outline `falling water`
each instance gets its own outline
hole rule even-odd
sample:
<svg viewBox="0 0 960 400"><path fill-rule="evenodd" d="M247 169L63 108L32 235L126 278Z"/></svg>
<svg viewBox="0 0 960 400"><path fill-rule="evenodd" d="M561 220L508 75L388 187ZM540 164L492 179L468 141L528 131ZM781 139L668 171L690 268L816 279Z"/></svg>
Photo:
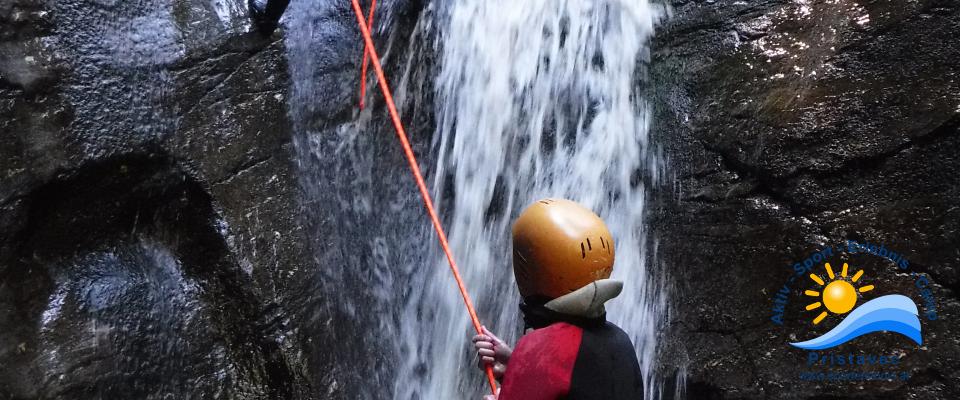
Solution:
<svg viewBox="0 0 960 400"><path fill-rule="evenodd" d="M610 319L630 333L642 365L650 399L652 395L657 326L664 311L664 299L657 281L650 277L646 266L649 243L643 223L647 185L657 180L661 164L648 137L649 115L646 103L637 91L640 68L648 56L647 43L662 12L644 0L568 1L544 0L515 1L461 0L440 6L436 11L440 70L435 80L437 129L433 136L433 148L438 154L434 175L434 195L440 199L452 242L473 297L478 301L482 318L495 331L515 342L521 325L517 310L519 296L513 284L509 244L511 223L523 207L542 197L571 197L596 211L607 220L617 243L614 277L625 281L624 294L609 305ZM409 297L408 314L426 308L435 316L427 321L403 327L402 337L412 349L427 348L434 343L446 343L446 348L426 354L429 371L419 375L414 367L425 361L412 358L397 378L397 398L462 398L482 390L482 381L476 371L463 372L473 366L466 341L469 321L441 258L427 270L419 295ZM406 383L419 380L415 388Z"/></svg>
<svg viewBox="0 0 960 400"><path fill-rule="evenodd" d="M541 197L567 197L587 205L607 220L615 239L618 253L613 277L625 281L624 293L609 304L609 318L632 336L643 371L649 399L658 397L654 363L658 328L666 311L662 283L648 272L654 246L644 227L646 192L658 182L661 167L656 147L648 139L649 111L639 91L648 54L647 43L663 10L643 0L552 1L459 0L432 2L420 16L410 44L397 43L389 1L384 1L377 28L386 65L394 71L393 85L404 116L430 114L429 118L408 118L415 148L432 188L464 277L485 325L515 344L521 327L509 255L511 222L526 205ZM342 88L324 86L336 72L323 67L324 63L336 64L346 48L334 40L352 27L330 3L291 4L287 45L291 74L291 112L297 132L294 141L308 223L320 269L315 282L306 284L314 298L304 305L310 319L336 321L317 338L318 346L336 345L330 369L320 381L348 387L349 398L446 399L475 398L487 389L468 342L473 330L424 212L381 108L371 107L333 128L313 121L344 116L329 94ZM352 91L355 71L347 68L342 80Z"/></svg>

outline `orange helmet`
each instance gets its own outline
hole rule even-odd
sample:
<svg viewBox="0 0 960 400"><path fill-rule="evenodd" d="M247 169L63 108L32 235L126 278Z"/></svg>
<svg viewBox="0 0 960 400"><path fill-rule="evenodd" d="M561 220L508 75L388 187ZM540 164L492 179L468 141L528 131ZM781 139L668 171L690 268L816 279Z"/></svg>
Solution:
<svg viewBox="0 0 960 400"><path fill-rule="evenodd" d="M614 261L614 246L612 237L603 220L592 211L573 201L561 199L543 199L526 208L513 225L513 262L515 277L522 297L541 296L553 299L574 291L596 280L610 278Z"/></svg>

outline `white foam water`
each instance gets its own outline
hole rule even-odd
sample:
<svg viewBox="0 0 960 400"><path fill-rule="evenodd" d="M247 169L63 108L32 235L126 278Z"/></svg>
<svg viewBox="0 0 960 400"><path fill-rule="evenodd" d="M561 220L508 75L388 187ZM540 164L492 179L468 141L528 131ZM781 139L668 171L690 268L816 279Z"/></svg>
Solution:
<svg viewBox="0 0 960 400"><path fill-rule="evenodd" d="M466 283L484 324L514 344L522 326L511 265L510 227L522 208L542 197L565 197L584 203L607 220L616 242L615 278L625 281L624 293L608 305L609 318L630 334L641 362L649 400L660 397L655 368L658 329L666 315L666 299L661 280L649 272L655 245L644 224L648 192L657 185L662 169L656 146L649 141L649 108L640 91L649 40L663 9L644 0L447 0L428 3L405 50L394 29L403 1L383 0L377 15L377 31L385 66L399 75L388 76L430 185ZM330 363L313 367L316 380L330 385L334 398L458 399L479 397L488 390L469 342L473 332L461 298L432 231L382 108L371 77L370 106L347 123L329 128L320 120L341 114L330 93L353 92L356 70L327 68L345 60L360 43L341 44L345 32L353 32L355 20L344 19L344 5L331 2L291 2L285 41L291 73L291 114L296 132L293 143L304 197L306 227L316 241L317 276L304 286L309 289L305 320L328 322L314 330L318 347L333 346ZM432 131L424 121L436 121Z"/></svg>
<svg viewBox="0 0 960 400"><path fill-rule="evenodd" d="M659 397L655 368L657 332L667 310L662 281L650 275L647 264L653 249L644 222L648 191L659 182L662 167L656 146L649 141L649 109L639 90L644 62L648 60L648 42L664 9L645 0L523 0L457 0L433 4L425 22L435 29L439 69L433 85L437 127L432 137L437 164L428 168L449 236L467 285L479 308L480 318L495 332L515 343L522 326L517 307L519 300L511 272L510 234L511 222L525 206L543 197L567 197L590 207L608 222L616 243L614 278L625 281L624 293L608 305L608 318L629 333L641 362L648 399ZM393 392L399 399L435 399L476 398L487 389L481 373L477 370L469 339L473 331L444 259L437 250L430 266L422 267L402 305L398 338L402 352Z"/></svg>

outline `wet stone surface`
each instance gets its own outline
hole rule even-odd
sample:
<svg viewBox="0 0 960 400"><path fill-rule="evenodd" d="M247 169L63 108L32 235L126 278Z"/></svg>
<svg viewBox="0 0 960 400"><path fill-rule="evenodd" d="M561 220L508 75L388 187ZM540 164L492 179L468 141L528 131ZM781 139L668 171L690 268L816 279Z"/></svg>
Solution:
<svg viewBox="0 0 960 400"><path fill-rule="evenodd" d="M289 85L281 32L268 38L249 32L244 1L0 1L0 254L0 388L0 398L317 398L297 348L298 331L288 325L291 293L283 289L307 261L296 219L296 183L290 173L290 125L284 100Z"/></svg>
<svg viewBox="0 0 960 400"><path fill-rule="evenodd" d="M656 111L654 128L676 179L659 190L659 206L650 219L659 236L661 261L674 273L673 314L668 344L662 349L664 370L685 366L690 398L954 398L960 395L958 316L960 217L955 200L960 193L960 181L955 172L960 166L960 45L954 39L960 31L960 9L947 1L796 1L674 1L674 16L658 33L652 57L650 99ZM904 352L900 370L912 374L906 382L802 382L808 354L787 344L823 333L839 321L837 316L814 328L811 322L816 313L802 309L809 303L802 292L815 284L804 277L790 287L783 327L770 322L776 294L793 273L792 266L823 247L842 245L847 239L878 244L902 253L912 265L906 272L880 257L837 251L833 262L865 270L866 282L877 287L862 299L896 293L910 296L923 314L928 308L915 285L916 273L930 281L939 320L922 320L924 345L919 347L896 334L875 334L835 349L838 353L877 354ZM826 276L821 262L814 271Z"/></svg>
<svg viewBox="0 0 960 400"><path fill-rule="evenodd" d="M12 253L4 271L4 289L0 298L4 331L5 363L3 382L11 396L46 398L89 398L114 397L164 398L189 394L201 397L284 397L290 395L291 373L274 343L259 333L256 321L264 307L255 300L253 284L241 270L219 231L225 224L213 210L209 197L195 181L178 170L169 160L150 156L128 156L85 165L84 169L41 186L25 199L31 206L23 226L11 242Z"/></svg>
<svg viewBox="0 0 960 400"><path fill-rule="evenodd" d="M340 240L335 218L351 221L331 188L350 177L312 168L332 163L349 168L349 160L298 153L293 141L325 143L335 139L336 127L355 118L354 106L361 49L347 2L291 5L294 14L270 38L251 31L244 0L146 1L49 1L1 0L0 5L0 237L0 369L0 398L249 398L378 398L391 389L390 376L373 378L364 371L385 370L379 342L364 339L357 333L380 325L376 310L353 310L371 295L362 293L370 256L349 237ZM424 3L416 1L384 1L379 35L401 38L410 31ZM370 145L402 160L388 130ZM405 171L391 167L389 181ZM350 266L353 275L334 279ZM385 115L381 103L370 111ZM292 69L289 58L303 55ZM302 124L294 135L294 118ZM357 303L343 301L352 294Z"/></svg>
<svg viewBox="0 0 960 400"><path fill-rule="evenodd" d="M399 157L388 131L377 132L345 149L335 148L337 126L351 119L358 55L346 6L326 3L298 14L311 23L267 38L249 32L243 1L54 1L0 0L0 327L0 374L0 398L338 398L379 397L392 386L391 376L364 374L391 360L372 339L356 340L359 332L396 322L351 305L389 303L357 282L378 277L378 271L360 269L387 248L384 241L359 247L337 232L369 234L357 221L374 223L406 205L395 185L375 205L356 201L352 193L370 193L405 174L373 162L380 157ZM958 168L960 13L951 1L716 1L673 1L673 18L660 28L653 50L648 95L655 112L653 131L670 164L671 178L660 189L651 220L661 264L673 271L672 318L661 357L664 374L686 370L689 398L898 398L951 399L960 396L958 317ZM941 320L924 324L925 346L919 349L891 334L863 344L858 351L872 354L905 348L904 367L913 374L909 381L850 384L797 382L806 355L786 344L814 332L797 296L782 328L769 321L773 299L796 263L820 247L847 239L880 243L905 253L915 270L930 280ZM878 257L839 255L864 270L876 293L906 293L919 302L912 281ZM410 29L423 2L384 2L398 9L391 37ZM403 236L421 216L413 213L377 229L390 238ZM337 171L357 168L335 152L354 152L376 180L365 181ZM310 54L291 69L288 54ZM291 73L309 85L291 91ZM336 295L346 292L359 299L351 304ZM421 150L429 137L414 137Z"/></svg>

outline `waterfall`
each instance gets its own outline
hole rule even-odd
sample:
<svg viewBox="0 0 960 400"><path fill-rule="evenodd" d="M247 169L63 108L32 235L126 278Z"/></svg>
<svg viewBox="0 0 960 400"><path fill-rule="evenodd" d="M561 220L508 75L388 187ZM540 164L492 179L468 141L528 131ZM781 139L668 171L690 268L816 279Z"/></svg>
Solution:
<svg viewBox="0 0 960 400"><path fill-rule="evenodd" d="M462 272L483 323L506 340L516 344L522 325L517 306L519 299L511 270L510 224L524 207L542 197L567 197L590 207L606 220L617 244L614 278L625 281L624 293L608 305L608 317L631 336L643 370L648 399L660 397L655 365L657 333L666 311L663 281L652 275L647 265L656 246L643 223L648 191L659 182L662 167L657 148L649 139L649 109L640 91L649 40L663 9L644 0L561 1L557 0L455 0L431 2L420 16L409 43L396 43L392 2L384 0L377 27L385 63L395 74L391 80L402 113L414 122L408 126ZM316 380L347 387L345 398L445 399L476 398L487 390L468 339L474 334L461 299L427 219L382 108L371 107L334 128L314 120L345 115L334 104L355 98L330 100L330 74L355 83L354 70L339 73L321 66L340 62L335 39L355 21L341 21L344 14L329 3L300 4L292 2L286 44L291 73L291 114L296 132L294 146L304 197L307 231L313 237L318 269L316 282L304 283L313 296L304 306L305 319L330 326L311 339L319 349L327 343L337 346L330 369ZM376 93L371 102L383 101Z"/></svg>
<svg viewBox="0 0 960 400"><path fill-rule="evenodd" d="M438 155L432 172L434 195L442 205L451 241L484 323L514 344L522 326L517 309L519 298L513 282L510 252L510 225L522 209L541 197L571 198L597 211L608 223L616 242L615 278L625 281L625 292L608 306L610 319L630 333L642 365L649 398L654 397L654 364L657 328L664 312L664 297L658 281L648 274L646 253L651 251L643 222L648 186L659 178L661 166L655 147L648 139L649 111L637 88L641 63L649 57L647 44L661 11L646 1L458 0L435 6L439 71L434 83L436 127L432 149ZM400 336L411 349L432 348L424 360L410 358L397 377L396 398L448 399L468 397L483 390L483 380L473 367L468 342L469 320L442 258L436 256L431 268L423 268L422 285L407 303ZM418 321L416 313L426 308L433 317ZM427 364L425 374L414 367ZM446 344L438 350L434 343Z"/></svg>

